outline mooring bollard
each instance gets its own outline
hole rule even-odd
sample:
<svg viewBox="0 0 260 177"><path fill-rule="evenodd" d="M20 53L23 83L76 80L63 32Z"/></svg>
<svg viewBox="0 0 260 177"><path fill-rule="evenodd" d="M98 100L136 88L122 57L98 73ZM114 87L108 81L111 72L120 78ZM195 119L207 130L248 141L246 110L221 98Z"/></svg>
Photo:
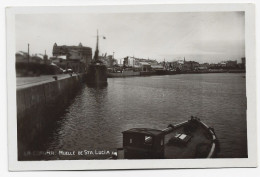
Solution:
<svg viewBox="0 0 260 177"><path fill-rule="evenodd" d="M56 81L58 77L57 76L53 76L54 80Z"/></svg>

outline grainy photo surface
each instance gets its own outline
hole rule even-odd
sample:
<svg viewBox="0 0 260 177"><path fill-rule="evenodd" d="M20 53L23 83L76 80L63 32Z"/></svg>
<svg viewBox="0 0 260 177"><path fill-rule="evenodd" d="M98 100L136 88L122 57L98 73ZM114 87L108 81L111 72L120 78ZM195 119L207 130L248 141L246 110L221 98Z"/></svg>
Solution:
<svg viewBox="0 0 260 177"><path fill-rule="evenodd" d="M254 166L256 159L254 155L256 149L254 135L256 130L254 126L255 118L255 97L254 42L251 18L253 14L247 10L253 8L249 5L233 5L213 6L204 5L206 10L202 7L181 5L179 7L162 5L132 7L128 6L94 7L10 8L7 14L8 51L9 85L9 155L11 168L15 170L38 169L69 169L91 169L160 168L195 168L236 166L234 167ZM100 165L96 166L97 161Z"/></svg>
<svg viewBox="0 0 260 177"><path fill-rule="evenodd" d="M16 59L17 107L18 157L19 161L34 160L66 160L89 159L147 159L228 158L247 158L246 99L245 56L245 12L175 12L173 13L132 13L98 14L26 14L16 15L15 19L16 41Z"/></svg>

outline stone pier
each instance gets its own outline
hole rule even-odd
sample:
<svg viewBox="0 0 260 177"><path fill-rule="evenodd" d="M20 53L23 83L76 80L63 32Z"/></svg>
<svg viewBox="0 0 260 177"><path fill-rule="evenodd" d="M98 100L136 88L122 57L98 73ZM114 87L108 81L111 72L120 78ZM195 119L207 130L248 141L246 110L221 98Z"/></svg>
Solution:
<svg viewBox="0 0 260 177"><path fill-rule="evenodd" d="M25 150L29 150L28 148L33 146L32 142L37 142L37 139L41 138L40 135L45 129L48 129L64 110L76 94L85 80L86 74L81 74L79 75L74 75L59 79L42 83L31 85L24 87L17 87L17 91L16 95L17 99L17 120L18 154L18 160L22 158Z"/></svg>

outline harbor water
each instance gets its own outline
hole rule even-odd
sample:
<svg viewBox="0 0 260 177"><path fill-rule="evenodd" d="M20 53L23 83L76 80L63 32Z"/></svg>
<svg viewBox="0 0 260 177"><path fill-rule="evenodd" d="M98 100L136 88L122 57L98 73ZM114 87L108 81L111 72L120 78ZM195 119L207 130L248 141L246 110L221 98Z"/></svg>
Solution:
<svg viewBox="0 0 260 177"><path fill-rule="evenodd" d="M100 87L90 87L86 85L80 90L70 104L48 131L38 138L30 150L52 151L55 152L55 156L43 156L41 160L74 159L102 159L109 155L108 151L111 152L117 148L122 147L122 131L132 128L146 127L147 128L164 129L170 124L176 124L191 118L189 116L196 116L208 125L214 128L220 143L220 148L219 158L247 158L247 127L246 111L247 107L246 92L246 81L244 73L213 73L211 74L188 74L157 76L118 78L108 78L108 86ZM64 153L84 151L85 155L80 157L66 154L58 154L61 149ZM92 151L97 151L97 153L91 154L85 154Z"/></svg>

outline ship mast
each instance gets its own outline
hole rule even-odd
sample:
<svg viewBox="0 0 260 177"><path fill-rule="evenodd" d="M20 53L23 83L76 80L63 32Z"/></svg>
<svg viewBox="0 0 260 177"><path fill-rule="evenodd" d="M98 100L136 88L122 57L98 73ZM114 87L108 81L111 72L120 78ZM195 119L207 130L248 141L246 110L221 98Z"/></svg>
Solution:
<svg viewBox="0 0 260 177"><path fill-rule="evenodd" d="M98 61L99 55L99 48L98 47L99 43L99 39L98 30L97 31L97 37L96 50L94 56L94 60L97 61Z"/></svg>

